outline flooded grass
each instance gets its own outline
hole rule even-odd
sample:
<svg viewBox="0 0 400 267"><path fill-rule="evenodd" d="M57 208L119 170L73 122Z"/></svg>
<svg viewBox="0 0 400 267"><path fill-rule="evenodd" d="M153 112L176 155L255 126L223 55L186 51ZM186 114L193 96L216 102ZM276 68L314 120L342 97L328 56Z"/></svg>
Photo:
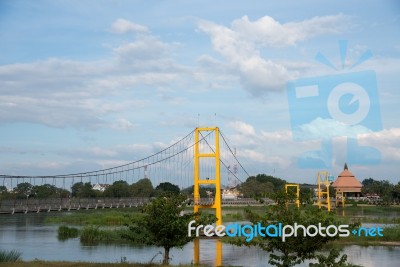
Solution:
<svg viewBox="0 0 400 267"><path fill-rule="evenodd" d="M128 224L133 218L133 217L142 216L140 212L137 209L128 211L125 209L124 211L120 210L107 210L89 211L64 214L63 216L46 218L46 223L64 224L75 225L85 225L108 226L120 226Z"/></svg>
<svg viewBox="0 0 400 267"><path fill-rule="evenodd" d="M78 237L79 233L79 231L77 228L65 226L63 225L58 228L58 239L62 241L70 238L74 238Z"/></svg>
<svg viewBox="0 0 400 267"><path fill-rule="evenodd" d="M22 253L19 252L14 250L8 251L4 251L0 250L0 263L4 263L5 262L9 263L10 262L14 262L19 261Z"/></svg>
<svg viewBox="0 0 400 267"><path fill-rule="evenodd" d="M88 226L83 228L80 232L80 242L84 244L94 244L104 242L120 242L118 243L128 242L128 240L124 237L131 235L130 231L126 228L116 229L100 229L99 227L93 226Z"/></svg>
<svg viewBox="0 0 400 267"><path fill-rule="evenodd" d="M38 261L31 261L29 262L23 262L7 263L7 267L163 267L168 266L166 265L151 264L133 263L98 263L76 262L60 262ZM173 267L175 266L184 267L194 266L193 265L167 265ZM203 265L196 265L199 267L205 266ZM2 266L1 262L0 266Z"/></svg>

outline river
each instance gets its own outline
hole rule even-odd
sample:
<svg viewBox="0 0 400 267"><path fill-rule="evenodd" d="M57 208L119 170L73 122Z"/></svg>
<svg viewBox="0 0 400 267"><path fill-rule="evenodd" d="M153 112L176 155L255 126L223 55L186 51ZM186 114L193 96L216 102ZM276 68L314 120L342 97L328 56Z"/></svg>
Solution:
<svg viewBox="0 0 400 267"><path fill-rule="evenodd" d="M44 224L45 216L59 216L59 213L53 213L26 214L4 215L0 216L0 250L9 250L13 249L22 252L22 259L27 261L36 259L52 261L74 261L97 262L120 262L124 260L131 262L140 262L147 263L151 261L158 263L162 260L161 253L163 249L155 247L141 247L124 244L105 244L89 246L81 244L78 237L64 241L58 241L57 234L58 225ZM365 247L352 245L344 247L343 252L347 254L350 261L368 267L380 266L385 267L399 267L400 247L371 246ZM223 244L223 264L238 266L268 266L268 253L253 247L238 247L231 245ZM212 239L202 239L200 243L200 258L202 264L214 265L216 241ZM189 243L181 249L172 249L171 254L172 258L171 263L176 264L184 263L189 265L193 261L193 243ZM298 266L308 266L307 262Z"/></svg>

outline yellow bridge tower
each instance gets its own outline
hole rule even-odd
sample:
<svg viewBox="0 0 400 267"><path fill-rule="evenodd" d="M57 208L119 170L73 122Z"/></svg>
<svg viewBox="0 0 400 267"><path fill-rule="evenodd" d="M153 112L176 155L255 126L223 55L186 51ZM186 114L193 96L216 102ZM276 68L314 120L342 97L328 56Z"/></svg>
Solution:
<svg viewBox="0 0 400 267"><path fill-rule="evenodd" d="M195 129L194 161L194 212L198 212L199 210L204 208L209 209L215 209L215 214L217 218L216 225L222 225L221 189L220 166L220 154L219 137L220 135L218 127L201 127ZM215 135L215 141L213 153L201 153L200 148L200 138L201 132L207 132L214 131ZM204 177L200 177L200 162L202 158L215 158L215 173L213 178L204 179ZM202 203L200 196L200 185L215 185L215 194L213 203ZM216 266L222 266L222 244L221 240L217 240L216 249ZM197 238L194 242L194 263L199 265L200 259L200 254L199 239Z"/></svg>

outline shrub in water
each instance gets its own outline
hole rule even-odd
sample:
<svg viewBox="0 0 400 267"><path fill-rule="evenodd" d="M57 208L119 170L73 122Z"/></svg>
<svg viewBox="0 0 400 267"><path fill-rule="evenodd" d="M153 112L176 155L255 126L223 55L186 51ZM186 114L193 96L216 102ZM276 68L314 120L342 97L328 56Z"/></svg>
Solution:
<svg viewBox="0 0 400 267"><path fill-rule="evenodd" d="M61 240L65 240L69 238L74 238L78 237L78 229L76 228L65 226L60 226L58 230L58 239Z"/></svg>
<svg viewBox="0 0 400 267"><path fill-rule="evenodd" d="M13 250L9 251L1 251L0 249L0 262L15 262L20 260L21 253L17 251Z"/></svg>

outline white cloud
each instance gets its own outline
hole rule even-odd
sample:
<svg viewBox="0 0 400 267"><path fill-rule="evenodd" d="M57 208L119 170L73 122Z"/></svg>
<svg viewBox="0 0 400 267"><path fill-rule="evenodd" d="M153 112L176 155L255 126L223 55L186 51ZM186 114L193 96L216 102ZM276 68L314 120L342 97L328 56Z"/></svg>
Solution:
<svg viewBox="0 0 400 267"><path fill-rule="evenodd" d="M323 119L319 117L308 123L300 126L296 135L300 139L304 140L321 139L331 139L334 137L343 136L351 138L357 138L358 135L368 133L372 131L367 128L360 125L348 125L344 123L337 121L333 119Z"/></svg>
<svg viewBox="0 0 400 267"><path fill-rule="evenodd" d="M258 96L270 91L283 90L286 81L292 77L284 65L261 56L261 49L271 47L289 46L322 34L330 34L342 32L348 25L348 18L344 14L335 15L320 17L315 17L311 19L298 22L291 22L283 24L268 16L263 17L253 22L246 16L233 21L230 27L223 26L209 21L201 21L198 25L199 29L209 35L214 49L226 59L232 66L237 74L241 79L243 86L253 95Z"/></svg>
<svg viewBox="0 0 400 267"><path fill-rule="evenodd" d="M136 126L137 125L128 120L124 118L119 118L115 124L115 128L121 130L125 131L129 131L130 130Z"/></svg>
<svg viewBox="0 0 400 267"><path fill-rule="evenodd" d="M150 30L146 27L142 25L134 23L130 21L123 19L119 18L121 19L117 19L112 25L110 30L115 33L120 33L120 34L124 33L133 32L144 33L148 33L149 31Z"/></svg>
<svg viewBox="0 0 400 267"><path fill-rule="evenodd" d="M385 162L400 162L400 128L392 128L390 129L385 129L381 131L377 132L372 132L360 135L358 139L360 145L376 147L382 154L382 157Z"/></svg>
<svg viewBox="0 0 400 267"><path fill-rule="evenodd" d="M230 122L228 126L233 129L240 134L248 136L252 136L255 135L255 130L253 126L242 121L232 121L234 122Z"/></svg>
<svg viewBox="0 0 400 267"><path fill-rule="evenodd" d="M169 45L163 42L154 36L142 36L134 42L128 43L129 44L124 44L114 49L114 50L120 59L142 60L155 59L166 56L166 52L168 52Z"/></svg>
<svg viewBox="0 0 400 267"><path fill-rule="evenodd" d="M240 36L245 39L255 43L267 46L285 46L294 45L300 41L304 41L318 35L329 34L334 34L341 33L348 25L349 18L342 14L335 15L321 16L298 22L280 23L270 16L266 16L254 21L250 21L248 17L244 16L240 19L234 20L231 25L233 30Z"/></svg>
<svg viewBox="0 0 400 267"><path fill-rule="evenodd" d="M136 109L145 107L151 101L143 100L132 93L137 89L146 86L170 86L173 82L184 79L186 70L170 56L173 45L163 42L156 37L147 34L142 36L138 36L132 41L114 48L113 57L102 60L85 62L53 58L30 63L19 63L0 66L0 123L27 122L41 124L52 127L69 127L91 129L103 127L126 130L136 123L118 119L120 112L134 108ZM183 99L176 99L175 103Z"/></svg>

